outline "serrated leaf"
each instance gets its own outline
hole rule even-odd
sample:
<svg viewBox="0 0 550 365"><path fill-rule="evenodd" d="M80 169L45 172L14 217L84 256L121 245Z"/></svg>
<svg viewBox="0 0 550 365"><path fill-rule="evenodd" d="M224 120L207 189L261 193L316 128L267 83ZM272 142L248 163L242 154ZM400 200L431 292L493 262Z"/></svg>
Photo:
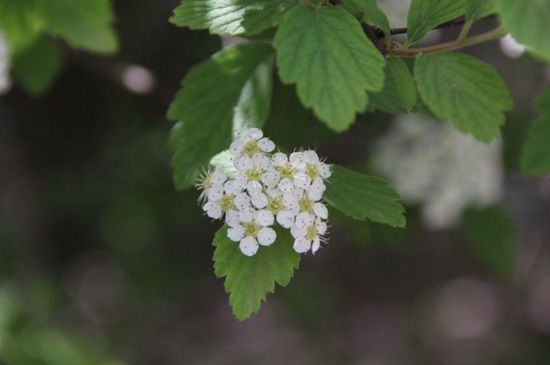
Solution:
<svg viewBox="0 0 550 365"><path fill-rule="evenodd" d="M178 26L184 26L194 29L209 29L210 33L217 34L233 35L242 34L256 34L275 24L280 20L280 16L286 11L298 3L294 0L183 0L181 4L175 9L170 21Z"/></svg>
<svg viewBox="0 0 550 365"><path fill-rule="evenodd" d="M532 52L549 62L550 62L550 43L545 35L548 29L550 22L550 0L528 0L524 1L510 0L495 0L498 7L502 23L510 33L516 41L526 46Z"/></svg>
<svg viewBox="0 0 550 365"><path fill-rule="evenodd" d="M528 175L542 175L550 172L550 90L546 90L538 99L536 105L537 111L542 115L534 124L530 126L526 142L523 147L521 159L521 168L522 172Z"/></svg>
<svg viewBox="0 0 550 365"><path fill-rule="evenodd" d="M270 0L268 1L263 1L261 8L248 9L245 13L241 25L247 35L257 34L272 26L279 24L286 12L299 3L295 0Z"/></svg>
<svg viewBox="0 0 550 365"><path fill-rule="evenodd" d="M183 189L192 185L203 167L207 165L212 156L228 148L231 141L234 121L253 127L262 125L269 111L269 101L271 93L271 82L265 78L269 76L274 51L268 44L258 43L249 43L236 46L218 53L208 60L194 67L182 81L182 88L177 94L168 111L168 119L181 120L173 129L170 139L170 145L174 153L172 163L176 188ZM236 115L235 110L241 110Z"/></svg>
<svg viewBox="0 0 550 365"><path fill-rule="evenodd" d="M216 233L213 244L216 248L214 254L214 265L216 277L225 277L224 288L229 295L229 301L236 319L243 320L248 318L259 310L262 300L266 301L267 294L274 292L276 283L284 287L289 283L295 270L299 267L300 255L293 250L293 240L287 229L276 229L277 239L271 246L265 247L261 246L254 256L248 257L241 253L236 243L227 238L227 228L225 225Z"/></svg>
<svg viewBox="0 0 550 365"><path fill-rule="evenodd" d="M465 10L465 0L412 0L409 10L407 22L408 26L407 41L405 47L422 39L428 32L439 25L454 19L464 14Z"/></svg>
<svg viewBox="0 0 550 365"><path fill-rule="evenodd" d="M384 12L380 10L375 0L344 0L344 4L351 3L354 7L358 8L362 15L362 20L366 23L370 25L375 26L382 30L385 36L385 40L389 40L391 36L389 20Z"/></svg>
<svg viewBox="0 0 550 365"><path fill-rule="evenodd" d="M385 59L387 63L385 70L385 80L384 87L381 92L372 94L370 100L369 108L370 107L390 113L409 113L415 107L417 100L416 85L409 69L407 65L403 59L396 57L389 57Z"/></svg>
<svg viewBox="0 0 550 365"><path fill-rule="evenodd" d="M500 127L506 119L503 111L512 108L512 99L504 82L495 69L491 66L470 56L451 52L418 57L415 67L415 77L420 95L425 103L438 118L451 121L461 131L471 134L477 139L484 142L490 142L499 135Z"/></svg>
<svg viewBox="0 0 550 365"><path fill-rule="evenodd" d="M288 12L275 37L274 45L277 50L277 57L281 79L286 83L296 83L298 96L306 107L312 107L318 117L332 129L339 132L347 130L354 121L356 113L364 111L367 105L368 99L366 91L377 91L382 88L384 79L384 61L379 51L366 36L357 20L345 10L335 7L323 7L314 9L306 6L297 6Z"/></svg>
<svg viewBox="0 0 550 365"><path fill-rule="evenodd" d="M110 0L42 0L36 3L40 14L44 20L50 33L62 37L67 43L76 48L81 48L91 51L101 53L112 53L116 51L118 47L118 42L113 27L114 15L111 6Z"/></svg>
<svg viewBox="0 0 550 365"><path fill-rule="evenodd" d="M511 276L515 270L519 241L516 228L514 222L502 208L497 206L487 208L467 211L464 217L464 226L467 237L469 238L467 242L475 253L487 264L495 271L506 276Z"/></svg>
<svg viewBox="0 0 550 365"><path fill-rule="evenodd" d="M466 0L466 15L467 19L471 21L475 21L486 17L497 12L495 0Z"/></svg>
<svg viewBox="0 0 550 365"><path fill-rule="evenodd" d="M30 45L43 28L43 22L36 10L36 0L19 0L15 1L0 1L0 26L8 41L12 52L16 53Z"/></svg>
<svg viewBox="0 0 550 365"><path fill-rule="evenodd" d="M368 219L372 221L396 227L405 227L406 223L404 215L404 209L400 202L401 198L397 191L390 186L387 182L379 178L358 173L340 166L334 165L332 168L332 173L326 185L326 190L324 194L324 199L332 206L351 218L362 220Z"/></svg>
<svg viewBox="0 0 550 365"><path fill-rule="evenodd" d="M57 47L48 37L42 37L36 41L30 46L16 54L13 60L14 75L19 83L26 89L28 93L34 96L39 96L45 92L58 74L61 68L62 63L61 56Z"/></svg>

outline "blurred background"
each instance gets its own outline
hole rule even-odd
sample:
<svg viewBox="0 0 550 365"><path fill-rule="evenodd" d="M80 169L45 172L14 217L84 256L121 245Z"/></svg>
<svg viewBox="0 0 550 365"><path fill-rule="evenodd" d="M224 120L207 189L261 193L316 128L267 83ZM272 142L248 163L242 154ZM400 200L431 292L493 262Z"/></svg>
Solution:
<svg viewBox="0 0 550 365"><path fill-rule="evenodd" d="M252 318L240 323L232 316L222 279L214 277L211 240L219 225L203 215L197 203L198 191L175 192L172 183L167 138L172 125L164 115L188 68L221 49L220 39L207 33L174 27L167 21L179 1L117 0L114 4L121 50L114 56L104 57L73 50L61 44L65 65L50 90L41 97L31 97L15 84L0 97L0 364L137 365L355 364L359 365L514 364L547 365L550 358L550 178L524 178L517 173L519 150L528 124L536 118L530 104L548 82L549 68L520 53L508 53L497 41L467 50L496 67L509 85L516 104L507 121L502 140L479 152L427 116L408 120L419 127L413 131L401 126L408 121L382 112L361 114L351 131L338 136L330 133L299 106L292 87L276 84L271 115L265 133L285 148L314 147L330 162L385 176L396 186L407 188L413 180L417 187L403 193L407 206L408 229L394 229L373 223L353 222L331 211L330 242L314 256L308 253L287 288L279 288ZM403 2L385 1L393 27L403 26ZM427 201L425 191L438 191L443 200ZM451 29L433 37L455 37L458 31ZM459 171L457 179L445 179L451 171ZM473 31L493 26L490 20Z"/></svg>

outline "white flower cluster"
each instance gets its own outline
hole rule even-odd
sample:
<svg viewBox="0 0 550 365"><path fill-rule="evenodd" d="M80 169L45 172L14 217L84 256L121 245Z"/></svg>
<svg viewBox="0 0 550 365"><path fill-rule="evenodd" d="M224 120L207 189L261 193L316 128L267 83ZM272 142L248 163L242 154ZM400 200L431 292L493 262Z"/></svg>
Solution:
<svg viewBox="0 0 550 365"><path fill-rule="evenodd" d="M299 253L305 253L310 250L314 253L319 249L327 230L328 211L322 199L325 188L324 180L331 175L329 166L320 160L316 152L311 150L293 153L289 156L280 152L274 152L275 144L263 134L260 129L252 128L231 144L229 151L233 158L233 164L238 173L234 176L228 176L219 168L215 168L206 173L197 186L202 191L199 201L204 204L202 208L209 217L216 219L224 219L228 227L227 237L238 243L242 253L251 257L257 252L259 245L269 246L276 240L276 233L272 226L276 223L290 231L294 239L294 250Z"/></svg>
<svg viewBox="0 0 550 365"><path fill-rule="evenodd" d="M477 141L472 137L457 130L451 123L439 121L425 115L400 115L394 120L393 127L379 140L373 155L373 166L376 171L387 177L402 195L404 200L409 203L421 203L423 220L427 227L434 229L452 228L460 223L463 210L470 206L484 207L500 201L503 182L503 165L501 159L502 144L499 139L488 145Z"/></svg>

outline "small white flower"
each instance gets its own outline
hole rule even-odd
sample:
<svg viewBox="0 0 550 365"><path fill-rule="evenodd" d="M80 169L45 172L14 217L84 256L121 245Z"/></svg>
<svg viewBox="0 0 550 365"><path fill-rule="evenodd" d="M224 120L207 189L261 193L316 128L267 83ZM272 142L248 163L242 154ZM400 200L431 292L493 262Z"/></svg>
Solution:
<svg viewBox="0 0 550 365"><path fill-rule="evenodd" d="M312 253L316 253L320 247L321 243L326 241L324 235L327 230L327 226L326 222L322 221L321 219L317 218L314 222L308 225L303 229L296 226L291 229L291 232L295 240L293 247L296 252L301 253L305 253L311 249Z"/></svg>
<svg viewBox="0 0 550 365"><path fill-rule="evenodd" d="M268 201L265 207L265 209L269 211L276 217L276 221L283 227L288 229L292 227L294 224L295 217L299 210L291 208L285 205L283 197L284 196L278 195L276 196L271 196L267 197Z"/></svg>
<svg viewBox="0 0 550 365"><path fill-rule="evenodd" d="M219 199L215 201L208 201L203 205L203 209L209 217L216 219L221 219L225 213L226 217L226 223L229 225L234 225L234 220L233 215L241 211L246 211L251 209L250 201L250 197L244 193L232 194L225 191Z"/></svg>
<svg viewBox="0 0 550 365"><path fill-rule="evenodd" d="M196 188L202 191L198 199L199 203L207 201L215 201L221 199L224 191L224 184L228 178L220 169L216 168L215 169L204 172L202 176L199 180L197 184L195 184Z"/></svg>
<svg viewBox="0 0 550 365"><path fill-rule="evenodd" d="M251 164L257 164L257 161L252 161L266 154L274 150L275 144L268 138L263 136L261 129L253 128L244 133L244 135L232 142L229 150L235 157L234 161L235 167L241 171L250 167Z"/></svg>
<svg viewBox="0 0 550 365"><path fill-rule="evenodd" d="M303 152L304 156L304 160L306 163L305 172L312 182L319 180L321 181L330 177L331 173L329 166L320 160L316 152L312 150L308 150Z"/></svg>
<svg viewBox="0 0 550 365"><path fill-rule="evenodd" d="M280 175L280 180L278 184L279 189L285 192L291 191L296 187L304 188L308 185L310 181L304 171L302 171L306 165L303 158L303 153L294 151L288 159L287 155L277 151L272 158L272 163L274 167Z"/></svg>
<svg viewBox="0 0 550 365"><path fill-rule="evenodd" d="M229 228L227 232L227 237L233 241L239 242L239 247L242 253L248 256L252 256L257 252L259 245L268 246L274 242L276 238L276 232L271 228L262 225L258 222L265 218L263 215L255 214L255 219L250 219L252 215L242 214L241 221L237 226Z"/></svg>

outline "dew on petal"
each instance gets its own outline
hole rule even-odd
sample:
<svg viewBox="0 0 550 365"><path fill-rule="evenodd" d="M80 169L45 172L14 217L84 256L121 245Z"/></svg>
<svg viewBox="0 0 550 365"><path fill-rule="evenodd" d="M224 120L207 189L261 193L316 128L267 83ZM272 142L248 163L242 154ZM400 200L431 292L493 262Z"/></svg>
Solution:
<svg viewBox="0 0 550 365"><path fill-rule="evenodd" d="M256 221L260 226L264 227L273 225L274 221L274 218L273 213L267 210L261 210L256 212Z"/></svg>

